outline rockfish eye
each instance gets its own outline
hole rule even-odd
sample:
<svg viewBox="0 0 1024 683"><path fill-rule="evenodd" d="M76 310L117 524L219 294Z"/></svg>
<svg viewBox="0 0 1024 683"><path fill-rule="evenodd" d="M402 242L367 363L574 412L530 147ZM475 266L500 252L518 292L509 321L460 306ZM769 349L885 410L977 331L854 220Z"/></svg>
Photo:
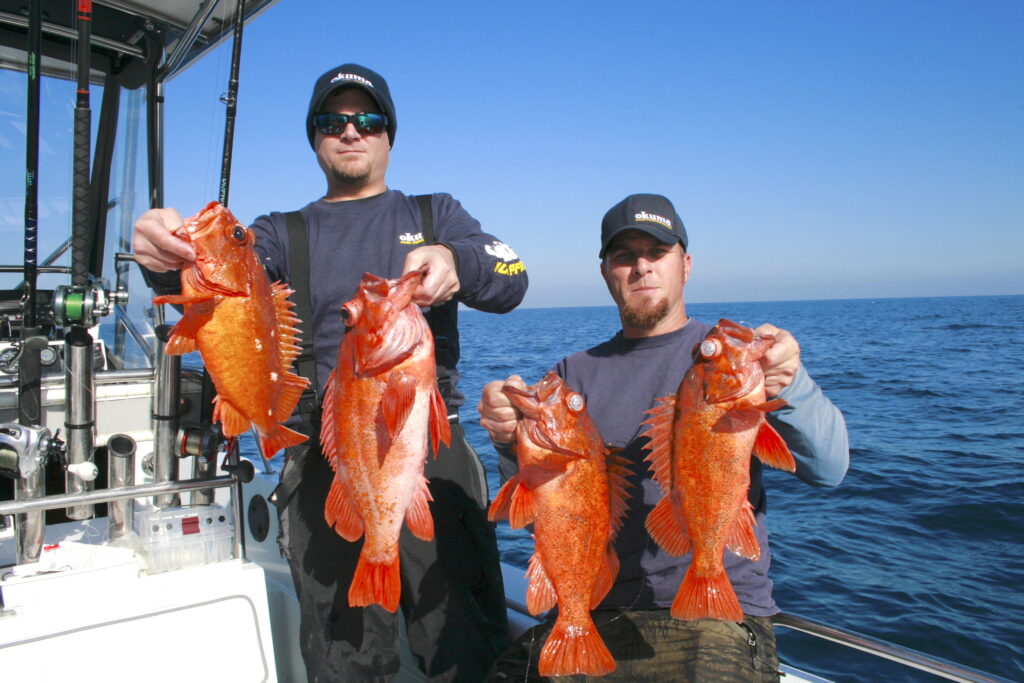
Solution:
<svg viewBox="0 0 1024 683"><path fill-rule="evenodd" d="M244 243L246 239L246 230L242 225L237 225L232 228L231 237L236 241L240 243Z"/></svg>
<svg viewBox="0 0 1024 683"><path fill-rule="evenodd" d="M699 351L701 356L706 359L710 359L718 356L721 352L721 345L719 341L714 339L706 339L699 345Z"/></svg>
<svg viewBox="0 0 1024 683"><path fill-rule="evenodd" d="M576 413L581 412L584 408L585 402L582 396L578 393L573 392L566 396L565 402L570 411Z"/></svg>

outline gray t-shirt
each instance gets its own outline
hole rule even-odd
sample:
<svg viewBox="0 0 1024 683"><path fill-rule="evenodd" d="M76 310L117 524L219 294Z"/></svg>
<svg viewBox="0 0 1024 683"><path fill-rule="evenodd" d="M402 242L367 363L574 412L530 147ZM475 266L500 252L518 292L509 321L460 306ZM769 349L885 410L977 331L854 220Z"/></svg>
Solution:
<svg viewBox="0 0 1024 683"><path fill-rule="evenodd" d="M626 339L621 333L599 345L561 360L554 368L572 388L585 396L587 409L607 443L620 448L633 469L627 515L614 543L622 566L612 589L601 604L601 608L642 609L670 607L692 557L665 554L649 535L644 525L647 516L662 494L645 461L645 411L654 406L656 398L675 393L692 363L691 350L705 337L711 326L691 318L683 328L667 334L641 339ZM797 476L811 484L835 486L842 480L848 465L848 445L845 421L836 407L828 400L801 366L792 383L779 394L788 404L767 417L784 439L797 461ZM771 559L766 522L766 500L761 480L761 462L752 460L750 500L755 507L755 533L763 552L756 563L726 550L725 566L745 614L768 616L779 611L772 597L772 583L767 574ZM515 471L514 455L506 449L500 449L503 478Z"/></svg>

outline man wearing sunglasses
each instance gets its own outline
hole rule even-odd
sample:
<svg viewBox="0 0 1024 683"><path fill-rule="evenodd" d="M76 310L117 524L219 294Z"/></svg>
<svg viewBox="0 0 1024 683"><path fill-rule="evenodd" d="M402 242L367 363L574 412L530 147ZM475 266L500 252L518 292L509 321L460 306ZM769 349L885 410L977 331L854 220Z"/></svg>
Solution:
<svg viewBox="0 0 1024 683"><path fill-rule="evenodd" d="M307 137L326 179L326 194L296 212L261 215L251 226L269 278L292 284L304 350L295 366L318 390L305 396L290 424L312 437L306 444L289 449L274 500L281 516L281 547L289 561L301 611L300 639L309 681L362 681L387 679L399 670L398 619L404 616L410 647L419 666L432 680L479 681L508 642L503 589L494 528L486 519L488 492L482 464L458 425L458 411L465 399L458 389L458 303L488 312L505 313L520 304L528 285L524 266L509 247L485 232L451 195L410 196L388 188L385 178L397 128L396 110L387 84L379 74L358 64L345 64L324 73L315 82L305 122ZM346 598L361 544L344 541L324 520L324 504L334 474L319 449L319 401L345 328L338 307L354 295L364 272L391 278L427 266L428 272L412 301L424 308L435 338L439 383L451 419L452 445L427 462L435 530L434 542L415 540L404 526L400 543L402 583L401 614L391 614L380 607L350 608ZM158 293L172 293L178 286L178 269L195 258L189 245L169 234L183 222L174 209L153 209L135 223L134 254Z"/></svg>

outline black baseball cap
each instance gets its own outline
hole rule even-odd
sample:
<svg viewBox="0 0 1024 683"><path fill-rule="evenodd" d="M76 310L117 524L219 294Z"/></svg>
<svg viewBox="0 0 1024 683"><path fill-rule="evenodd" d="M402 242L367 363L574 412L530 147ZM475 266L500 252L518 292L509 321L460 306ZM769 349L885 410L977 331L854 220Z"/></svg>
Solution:
<svg viewBox="0 0 1024 683"><path fill-rule="evenodd" d="M638 230L646 233L669 245L679 242L684 252L687 250L688 240L685 228L670 200L663 196L655 194L632 194L611 208L605 215L602 221L600 258L603 258L613 238L624 230Z"/></svg>
<svg viewBox="0 0 1024 683"><path fill-rule="evenodd" d="M314 86L307 114L306 123L307 134L311 146L313 146L314 136L313 120L315 115L322 112L321 108L328 97L341 88L350 87L359 87L368 92L388 120L386 128L390 146L394 145L397 123L394 105L386 82L382 76L367 68L357 64L347 63L329 70L319 77Z"/></svg>

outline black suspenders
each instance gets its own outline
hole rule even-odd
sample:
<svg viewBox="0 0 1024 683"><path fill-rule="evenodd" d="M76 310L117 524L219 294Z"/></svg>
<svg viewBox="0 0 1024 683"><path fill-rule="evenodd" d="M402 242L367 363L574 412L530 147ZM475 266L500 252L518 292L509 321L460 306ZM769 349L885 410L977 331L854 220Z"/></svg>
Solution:
<svg viewBox="0 0 1024 683"><path fill-rule="evenodd" d="M303 416L312 415L318 425L319 419L319 387L312 331L313 316L309 294L310 290L309 267L309 245L306 225L300 211L284 213L289 241L289 271L296 315L302 321L307 332L300 336L299 344L301 351L295 362L296 373L311 380L310 386L304 391L296 411ZM442 318L453 314L458 303L451 301L432 310L427 318L435 339L435 357L439 359L451 358L451 346L442 324ZM435 244L432 211L432 195L417 195L415 198L420 208L424 244ZM451 393L451 379L446 365L439 361L437 368L439 390L447 406ZM450 417L457 412L449 409Z"/></svg>

